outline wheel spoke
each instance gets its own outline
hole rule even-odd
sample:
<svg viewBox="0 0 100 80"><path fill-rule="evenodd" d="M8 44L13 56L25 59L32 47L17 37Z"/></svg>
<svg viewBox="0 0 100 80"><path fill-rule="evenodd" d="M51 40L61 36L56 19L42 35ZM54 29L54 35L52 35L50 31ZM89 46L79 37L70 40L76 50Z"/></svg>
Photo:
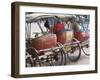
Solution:
<svg viewBox="0 0 100 80"><path fill-rule="evenodd" d="M68 51L67 54L68 58L72 61L77 61L80 57L81 53L81 49L78 43L77 46L73 46L74 44L73 44L69 47L71 47L71 51ZM75 45L76 45L77 44L75 44Z"/></svg>
<svg viewBox="0 0 100 80"><path fill-rule="evenodd" d="M26 64L27 68L28 66L27 65L29 65L31 67L41 66L41 63L38 56L36 51L34 51L36 50L32 48L28 48L26 51L26 54L28 53L28 55L26 55ZM28 63L27 61L28 58ZM27 58L27 56L28 56L28 57Z"/></svg>

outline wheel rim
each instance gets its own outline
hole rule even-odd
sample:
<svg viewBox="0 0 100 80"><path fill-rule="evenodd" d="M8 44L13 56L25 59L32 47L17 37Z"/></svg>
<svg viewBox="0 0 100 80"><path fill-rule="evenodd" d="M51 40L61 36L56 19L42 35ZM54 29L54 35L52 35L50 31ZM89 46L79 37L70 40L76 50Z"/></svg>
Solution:
<svg viewBox="0 0 100 80"><path fill-rule="evenodd" d="M74 44L70 45L71 48L67 53L68 58L72 61L77 61L80 57L81 53L81 49L79 45L80 44Z"/></svg>
<svg viewBox="0 0 100 80"><path fill-rule="evenodd" d="M36 67L41 66L41 63L37 54L37 51L36 50L32 48L28 48L26 51L28 54L29 52L30 57L29 57L27 58L26 59L26 65L29 64L31 65L31 67ZM31 60L29 61L31 62L27 63L27 59L29 58Z"/></svg>
<svg viewBox="0 0 100 80"><path fill-rule="evenodd" d="M52 63L54 66L63 65L67 64L66 63L66 56L62 48L59 49L54 51L51 52L53 52L53 56ZM58 48L60 46L61 48L62 44L61 43L57 43Z"/></svg>
<svg viewBox="0 0 100 80"><path fill-rule="evenodd" d="M26 59L26 67L32 67L33 65L33 64L32 60L31 55L27 54Z"/></svg>
<svg viewBox="0 0 100 80"><path fill-rule="evenodd" d="M85 47L81 47L81 48L83 52L86 56L90 56L89 52L90 54L89 49L90 48ZM87 49L86 50L86 48L87 48Z"/></svg>
<svg viewBox="0 0 100 80"><path fill-rule="evenodd" d="M63 54L61 50L57 51L58 52L54 51L53 50L53 54L52 59L53 57L52 61L53 65L57 66L58 65L62 65L63 61Z"/></svg>

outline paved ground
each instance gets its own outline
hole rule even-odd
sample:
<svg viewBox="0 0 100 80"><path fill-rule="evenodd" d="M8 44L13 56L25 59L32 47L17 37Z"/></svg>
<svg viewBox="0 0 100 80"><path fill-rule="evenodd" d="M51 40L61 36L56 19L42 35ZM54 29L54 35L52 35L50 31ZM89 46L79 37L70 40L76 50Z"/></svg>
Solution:
<svg viewBox="0 0 100 80"><path fill-rule="evenodd" d="M67 65L82 65L89 64L90 57L85 55L83 52L83 50L80 58L77 62L71 62L71 61L67 59ZM87 53L89 53L89 48L84 48Z"/></svg>

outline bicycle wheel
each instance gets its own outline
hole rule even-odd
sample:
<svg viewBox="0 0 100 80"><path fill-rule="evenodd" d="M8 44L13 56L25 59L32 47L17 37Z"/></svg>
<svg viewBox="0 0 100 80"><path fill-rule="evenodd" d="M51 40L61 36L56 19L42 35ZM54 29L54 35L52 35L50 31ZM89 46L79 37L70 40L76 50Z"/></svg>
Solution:
<svg viewBox="0 0 100 80"><path fill-rule="evenodd" d="M40 61L38 56L37 53L36 49L32 48L28 48L26 51L26 53L27 55L28 53L28 57L26 54L26 62L26 67L34 67L41 66L41 61Z"/></svg>
<svg viewBox="0 0 100 80"><path fill-rule="evenodd" d="M86 56L90 56L89 48L89 44L88 44L84 46L81 46L81 48L83 52Z"/></svg>
<svg viewBox="0 0 100 80"><path fill-rule="evenodd" d="M32 67L33 65L33 61L31 56L27 51L26 54L26 67Z"/></svg>
<svg viewBox="0 0 100 80"><path fill-rule="evenodd" d="M53 53L52 58L51 56L52 60L52 65L56 66L61 65L65 65L66 63L66 56L62 48L52 51ZM57 47L61 47L61 44L59 43L58 42Z"/></svg>
<svg viewBox="0 0 100 80"><path fill-rule="evenodd" d="M74 61L76 61L80 58L81 54L81 48L79 44L80 43L77 43L73 44L75 43L71 44L69 47L70 49L71 50L67 51L67 55L69 59L69 60Z"/></svg>

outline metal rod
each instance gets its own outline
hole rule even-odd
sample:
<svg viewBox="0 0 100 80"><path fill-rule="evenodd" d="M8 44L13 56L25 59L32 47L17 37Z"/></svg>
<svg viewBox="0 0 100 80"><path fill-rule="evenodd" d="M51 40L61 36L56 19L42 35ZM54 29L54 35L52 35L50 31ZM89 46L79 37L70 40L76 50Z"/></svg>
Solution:
<svg viewBox="0 0 100 80"><path fill-rule="evenodd" d="M44 34L44 32L39 22L37 22L37 23L43 34Z"/></svg>

